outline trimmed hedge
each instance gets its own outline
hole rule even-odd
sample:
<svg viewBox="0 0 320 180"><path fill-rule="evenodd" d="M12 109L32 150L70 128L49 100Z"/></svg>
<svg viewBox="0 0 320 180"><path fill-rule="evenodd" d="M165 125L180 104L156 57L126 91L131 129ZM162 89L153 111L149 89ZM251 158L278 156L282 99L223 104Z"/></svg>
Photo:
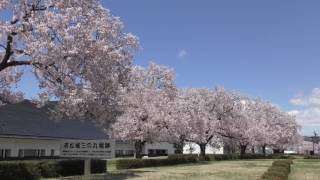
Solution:
<svg viewBox="0 0 320 180"><path fill-rule="evenodd" d="M48 161L44 162L40 162L38 165L39 170L42 177L48 178L52 178L59 177L60 168L57 164L57 163L51 161Z"/></svg>
<svg viewBox="0 0 320 180"><path fill-rule="evenodd" d="M49 161L37 163L0 163L0 180L37 180L41 177L46 178L54 178L62 176L82 175L84 170L84 160L65 160L61 161ZM106 173L106 161L102 160L91 160L91 173Z"/></svg>
<svg viewBox="0 0 320 180"><path fill-rule="evenodd" d="M121 159L116 161L116 168L119 169L125 169L140 168L144 167L143 160L141 159Z"/></svg>
<svg viewBox="0 0 320 180"><path fill-rule="evenodd" d="M91 173L95 174L100 173L105 173L107 170L107 161L103 160L92 160L91 163Z"/></svg>
<svg viewBox="0 0 320 180"><path fill-rule="evenodd" d="M68 176L79 175L83 175L84 169L84 160L64 160L62 161L58 161L56 164L56 169L60 177L61 176ZM105 173L106 171L106 161L104 160L91 160L91 173Z"/></svg>
<svg viewBox="0 0 320 180"><path fill-rule="evenodd" d="M291 164L294 162L291 160L276 160L278 161L274 161L271 167L268 168L267 172L266 172L262 175L261 180L287 180L288 178L289 172L290 174L290 170Z"/></svg>
<svg viewBox="0 0 320 180"><path fill-rule="evenodd" d="M272 154L268 155L258 154L246 154L242 155L236 154L209 154L211 155L207 155L204 157L200 157L200 162L201 160L208 161L214 161L229 160L246 159L293 159L293 156L285 155L281 154Z"/></svg>
<svg viewBox="0 0 320 180"><path fill-rule="evenodd" d="M320 159L320 155L306 155L302 158L307 159Z"/></svg>
<svg viewBox="0 0 320 180"><path fill-rule="evenodd" d="M186 163L195 163L199 161L199 156L194 154L187 155L185 154L171 154L173 155L169 155L168 158L168 159L179 163L179 164Z"/></svg>
<svg viewBox="0 0 320 180"><path fill-rule="evenodd" d="M116 163L116 168L119 169L128 169L137 168L150 167L165 166L183 164L190 163L194 163L199 162L199 159L197 155L171 155L166 159L125 159L117 160Z"/></svg>
<svg viewBox="0 0 320 180"><path fill-rule="evenodd" d="M59 168L58 174L62 176L69 176L78 175L82 175L84 171L84 160L62 160L64 161L59 161L58 160L57 165Z"/></svg>
<svg viewBox="0 0 320 180"><path fill-rule="evenodd" d="M196 163L202 161L217 161L228 160L249 159L288 159L292 158L291 156L281 155L268 155L266 156L262 154L246 154L241 156L238 154L216 154L214 155L212 154L204 156L200 156L193 154L186 155L180 154L172 154L174 155L169 155L167 159L121 159L116 161L116 168L119 169L131 169L135 168L152 167L162 166L173 165L191 163Z"/></svg>
<svg viewBox="0 0 320 180"><path fill-rule="evenodd" d="M5 164L0 164L0 179L3 180L36 180L40 179L40 171L37 166L36 164L26 163L15 163L17 164L11 163L3 163Z"/></svg>

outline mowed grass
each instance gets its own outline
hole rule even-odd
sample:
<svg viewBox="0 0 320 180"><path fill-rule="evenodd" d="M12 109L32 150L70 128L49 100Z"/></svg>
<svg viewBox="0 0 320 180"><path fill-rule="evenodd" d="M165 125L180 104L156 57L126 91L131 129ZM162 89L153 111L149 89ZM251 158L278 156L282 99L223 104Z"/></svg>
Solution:
<svg viewBox="0 0 320 180"><path fill-rule="evenodd" d="M305 159L301 159L299 160L295 160L293 164L292 166L291 164L291 172L289 176L289 180L320 180L320 160Z"/></svg>
<svg viewBox="0 0 320 180"><path fill-rule="evenodd" d="M149 168L134 169L128 170L117 170L115 164L115 160L107 160L107 167L108 171L107 174L96 174L92 175L92 180L127 180L125 179L132 180L257 180L272 164L273 160L245 160L223 161L215 161L181 165ZM308 163L307 165L302 162L306 160L301 160L297 167L296 173L301 176L301 167L308 169L310 166L314 170L313 173L318 173L318 177L320 172L316 172L316 168L320 168L320 161L311 163L317 165L314 167ZM71 177L53 178L49 180L56 180L60 179L67 180L81 180L83 176L75 176ZM40 161L20 161L23 162L36 163ZM9 161L9 163L13 163L16 161ZM300 180L302 178L295 178Z"/></svg>
<svg viewBox="0 0 320 180"><path fill-rule="evenodd" d="M238 161L215 161L211 162L185 165L171 166L164 167L146 168L127 170L117 170L110 164L108 172L108 175L100 178L96 175L95 179L108 179L121 180L125 179L136 180L255 180L259 178L272 164L273 160L240 160Z"/></svg>

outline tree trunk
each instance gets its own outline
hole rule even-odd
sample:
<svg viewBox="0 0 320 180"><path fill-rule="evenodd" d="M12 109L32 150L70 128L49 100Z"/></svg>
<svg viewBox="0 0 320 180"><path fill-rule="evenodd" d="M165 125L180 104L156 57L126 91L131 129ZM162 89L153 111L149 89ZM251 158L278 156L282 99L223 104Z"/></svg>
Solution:
<svg viewBox="0 0 320 180"><path fill-rule="evenodd" d="M246 155L245 154L246 150L247 146L248 145L240 145L240 156Z"/></svg>
<svg viewBox="0 0 320 180"><path fill-rule="evenodd" d="M251 149L251 153L254 154L255 152L255 150L253 146Z"/></svg>
<svg viewBox="0 0 320 180"><path fill-rule="evenodd" d="M201 156L205 156L206 155L205 150L206 152L206 144L201 143L203 144L198 144L200 147L200 154Z"/></svg>
<svg viewBox="0 0 320 180"><path fill-rule="evenodd" d="M136 140L134 146L135 144L135 158L137 159L141 159L142 157L142 150L144 143L145 142L143 142L139 140L137 142Z"/></svg>
<svg viewBox="0 0 320 180"><path fill-rule="evenodd" d="M262 152L265 156L266 154L266 145L263 145L262 148Z"/></svg>
<svg viewBox="0 0 320 180"><path fill-rule="evenodd" d="M276 154L283 154L284 152L284 150L280 149L273 149L273 153Z"/></svg>
<svg viewBox="0 0 320 180"><path fill-rule="evenodd" d="M174 148L176 149L175 152L175 154L183 154L183 152L184 142L179 142L174 144Z"/></svg>

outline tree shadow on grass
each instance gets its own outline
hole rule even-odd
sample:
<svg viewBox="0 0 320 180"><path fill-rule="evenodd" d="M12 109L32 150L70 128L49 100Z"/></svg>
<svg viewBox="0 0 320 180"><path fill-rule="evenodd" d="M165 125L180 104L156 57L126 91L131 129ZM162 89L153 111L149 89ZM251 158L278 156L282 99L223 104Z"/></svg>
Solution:
<svg viewBox="0 0 320 180"><path fill-rule="evenodd" d="M142 176L138 174L140 173L153 172L155 171L153 171L127 170L125 171L121 171L109 172L105 174L92 174L91 176L91 180L125 180L131 178L135 178L140 177ZM65 177L50 179L51 180L82 180L83 178L83 176L71 176L69 177Z"/></svg>
<svg viewBox="0 0 320 180"><path fill-rule="evenodd" d="M94 180L125 180L131 178L135 178L140 177L142 176L138 174L150 172L154 172L155 171L147 170L149 171L137 170L128 170L124 171L108 172L107 174L95 175L94 175L95 177L91 179Z"/></svg>

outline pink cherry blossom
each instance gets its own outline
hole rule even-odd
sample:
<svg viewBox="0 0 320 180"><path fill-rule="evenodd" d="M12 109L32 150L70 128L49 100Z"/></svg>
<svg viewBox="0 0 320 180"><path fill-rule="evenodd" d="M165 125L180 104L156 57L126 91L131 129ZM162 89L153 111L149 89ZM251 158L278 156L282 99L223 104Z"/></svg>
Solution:
<svg viewBox="0 0 320 180"><path fill-rule="evenodd" d="M109 11L102 6L99 0L36 0L32 1L26 0L16 1L0 0L0 10L4 10L12 17L8 20L0 19L0 77L17 77L21 74L14 75L13 67L22 66L29 66L38 80L41 91L39 95L40 102L44 103L51 99L59 100L59 105L57 111L64 115L72 116L95 117L99 123L106 119L114 119L118 112L119 96L128 81L128 73L130 72L133 54L138 44L137 38L131 34L123 32L123 25L119 18L111 15ZM0 93L1 99L8 99L15 95L8 88L2 89L4 85L0 85ZM16 83L18 79L12 81L5 81L12 84Z"/></svg>
<svg viewBox="0 0 320 180"><path fill-rule="evenodd" d="M163 127L162 120L164 116L164 110L168 102L174 98L176 94L176 89L174 81L174 71L164 66L157 65L152 63L147 69L139 66L134 66L130 74L130 80L123 96L123 113L118 118L116 122L112 127L115 138L122 140L127 140L135 142L137 157L140 157L142 145L149 141L149 143L161 141L160 131Z"/></svg>

